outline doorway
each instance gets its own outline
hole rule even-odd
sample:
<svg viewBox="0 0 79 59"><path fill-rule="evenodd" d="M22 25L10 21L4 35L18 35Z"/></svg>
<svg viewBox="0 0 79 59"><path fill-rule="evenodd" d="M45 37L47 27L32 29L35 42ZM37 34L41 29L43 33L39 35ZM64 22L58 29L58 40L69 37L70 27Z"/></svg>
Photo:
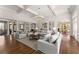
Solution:
<svg viewBox="0 0 79 59"><path fill-rule="evenodd" d="M2 21L0 21L0 36L8 34L7 33L7 29L6 22Z"/></svg>

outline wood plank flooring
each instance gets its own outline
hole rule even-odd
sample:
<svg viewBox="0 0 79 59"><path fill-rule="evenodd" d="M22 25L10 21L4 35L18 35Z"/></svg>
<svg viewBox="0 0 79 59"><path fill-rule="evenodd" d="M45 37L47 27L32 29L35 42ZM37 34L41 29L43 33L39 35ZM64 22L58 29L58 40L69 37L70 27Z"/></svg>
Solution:
<svg viewBox="0 0 79 59"><path fill-rule="evenodd" d="M79 54L79 44L77 40L72 36L71 35L69 40L65 35L66 39L65 37L61 42L60 53L61 54Z"/></svg>
<svg viewBox="0 0 79 59"><path fill-rule="evenodd" d="M33 49L27 46L22 43L17 41L18 40L14 40L16 39L12 36L12 38L3 36L0 36L0 54L41 54L43 52L37 51L36 51Z"/></svg>
<svg viewBox="0 0 79 59"><path fill-rule="evenodd" d="M0 54L43 54L43 53L39 51L35 51L35 50L31 48L16 40L15 39L12 35L12 38L3 36L0 36ZM61 42L60 50L60 54L79 54L79 44L73 36L72 37L71 35L69 40L65 35L63 39Z"/></svg>

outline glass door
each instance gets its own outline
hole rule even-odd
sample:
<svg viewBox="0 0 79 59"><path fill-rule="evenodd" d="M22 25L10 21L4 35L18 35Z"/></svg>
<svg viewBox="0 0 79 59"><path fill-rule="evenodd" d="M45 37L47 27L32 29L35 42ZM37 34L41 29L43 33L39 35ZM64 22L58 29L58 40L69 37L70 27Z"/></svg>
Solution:
<svg viewBox="0 0 79 59"><path fill-rule="evenodd" d="M0 35L4 35L4 22L0 22Z"/></svg>

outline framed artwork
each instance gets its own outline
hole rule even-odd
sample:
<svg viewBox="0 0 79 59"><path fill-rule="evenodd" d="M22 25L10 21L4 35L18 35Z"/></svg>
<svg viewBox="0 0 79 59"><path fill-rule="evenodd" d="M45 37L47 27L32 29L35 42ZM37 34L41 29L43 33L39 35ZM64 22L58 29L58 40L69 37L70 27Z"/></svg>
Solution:
<svg viewBox="0 0 79 59"><path fill-rule="evenodd" d="M42 25L43 29L46 29L47 27L47 23L43 23Z"/></svg>
<svg viewBox="0 0 79 59"><path fill-rule="evenodd" d="M36 28L36 23L31 23L31 28L34 29Z"/></svg>
<svg viewBox="0 0 79 59"><path fill-rule="evenodd" d="M47 32L47 23L43 23L42 26L42 32L45 33Z"/></svg>
<svg viewBox="0 0 79 59"><path fill-rule="evenodd" d="M24 30L24 24L20 24L20 30Z"/></svg>
<svg viewBox="0 0 79 59"><path fill-rule="evenodd" d="M13 27L13 31L16 31L17 27L16 29L16 24L14 24Z"/></svg>

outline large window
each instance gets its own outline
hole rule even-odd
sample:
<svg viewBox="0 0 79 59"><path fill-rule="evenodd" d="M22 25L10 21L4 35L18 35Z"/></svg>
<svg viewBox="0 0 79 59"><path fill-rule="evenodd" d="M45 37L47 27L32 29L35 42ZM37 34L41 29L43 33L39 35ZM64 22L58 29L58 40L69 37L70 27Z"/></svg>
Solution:
<svg viewBox="0 0 79 59"><path fill-rule="evenodd" d="M0 22L0 35L2 35L4 31L4 23L2 22Z"/></svg>
<svg viewBox="0 0 79 59"><path fill-rule="evenodd" d="M4 30L4 23L0 23L0 30Z"/></svg>
<svg viewBox="0 0 79 59"><path fill-rule="evenodd" d="M73 34L76 39L77 39L77 17L74 17L73 20Z"/></svg>

